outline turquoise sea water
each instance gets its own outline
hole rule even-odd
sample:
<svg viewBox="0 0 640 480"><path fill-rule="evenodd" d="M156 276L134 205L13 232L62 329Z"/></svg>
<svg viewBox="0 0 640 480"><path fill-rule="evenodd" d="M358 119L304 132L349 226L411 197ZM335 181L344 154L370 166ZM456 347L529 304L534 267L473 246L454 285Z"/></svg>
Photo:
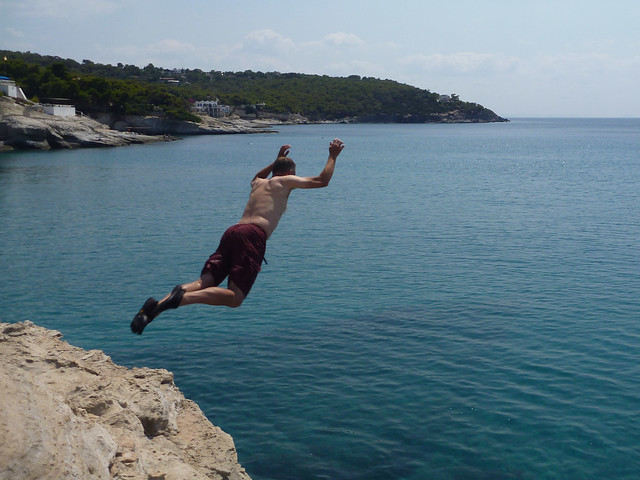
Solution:
<svg viewBox="0 0 640 480"><path fill-rule="evenodd" d="M26 320L61 331L68 342L86 348L100 348L120 364L170 369L184 394L197 402L210 419L234 437L240 461L255 480L314 479L636 479L640 474L640 125L640 120L518 119L506 124L468 125L338 125L283 127L278 135L196 137L168 144L108 149L0 154L0 320L10 322ZM300 175L317 175L324 165L329 141L336 136L346 142L330 187L321 190L292 192L288 210L267 246L267 261L249 297L238 310L193 305L162 315L139 337L129 333L129 321L148 295L162 296L176 284L194 279L226 227L240 219L253 174L272 160L280 145L291 142Z"/></svg>

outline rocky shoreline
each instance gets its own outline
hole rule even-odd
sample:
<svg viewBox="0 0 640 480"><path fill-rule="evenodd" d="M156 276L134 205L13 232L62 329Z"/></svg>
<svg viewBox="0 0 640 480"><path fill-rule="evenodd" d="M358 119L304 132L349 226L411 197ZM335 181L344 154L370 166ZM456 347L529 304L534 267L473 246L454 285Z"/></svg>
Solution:
<svg viewBox="0 0 640 480"><path fill-rule="evenodd" d="M333 122L323 121L312 121L300 115L273 115L261 118L242 118L235 116L221 118L203 117L201 122L180 121L159 116L144 116L118 115L105 113L97 115L95 119L84 116L64 117L48 115L38 106L30 103L0 96L0 151L19 149L46 149L119 146L177 140L179 136L227 134L253 134L278 133L273 129L274 125L325 123L488 123L509 121L488 110L471 113L455 110L438 114L410 115L366 115Z"/></svg>
<svg viewBox="0 0 640 480"><path fill-rule="evenodd" d="M78 116L70 117L59 117L46 114L38 106L21 103L5 97L0 97L0 150L25 149L43 149L66 148L120 146L135 144L158 142L168 140L164 137L160 136L143 135L114 131L107 126L90 118Z"/></svg>
<svg viewBox="0 0 640 480"><path fill-rule="evenodd" d="M206 119L201 123L183 122L151 116L147 117L124 116L116 117L102 114L97 120L84 116L63 117L50 115L43 112L41 107L25 102L17 101L8 97L0 96L0 151L7 151L15 149L52 149L108 147L161 142L176 140L178 135L273 133L270 122L235 119Z"/></svg>
<svg viewBox="0 0 640 480"><path fill-rule="evenodd" d="M185 398L175 385L170 371L144 368L129 369L115 364L100 350L86 351L63 342L61 333L40 327L26 321L14 324L0 323L0 430L3 440L0 444L0 479L25 480L89 479L166 480L251 480L239 463L232 438L210 422L195 403Z"/></svg>

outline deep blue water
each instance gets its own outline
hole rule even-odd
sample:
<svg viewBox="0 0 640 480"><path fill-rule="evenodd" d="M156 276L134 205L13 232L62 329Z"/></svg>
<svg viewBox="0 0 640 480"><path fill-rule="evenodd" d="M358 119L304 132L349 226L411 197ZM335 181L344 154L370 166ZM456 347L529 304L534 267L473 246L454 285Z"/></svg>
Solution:
<svg viewBox="0 0 640 480"><path fill-rule="evenodd" d="M210 419L234 437L240 461L255 480L314 479L637 479L640 467L640 119L518 119L506 124L468 125L338 125L283 127L278 135L196 137L168 144L108 149L0 154L0 320L10 322L26 320L61 331L71 344L104 350L118 364L170 369L184 394L197 402ZM329 140L336 136L347 143L328 189L292 192L288 210L267 246L267 261L249 297L238 310L193 305L162 315L139 337L129 333L129 321L148 295L162 296L176 284L195 279L225 228L240 218L254 173L272 160L281 144L291 143L300 175L317 175L325 164Z"/></svg>

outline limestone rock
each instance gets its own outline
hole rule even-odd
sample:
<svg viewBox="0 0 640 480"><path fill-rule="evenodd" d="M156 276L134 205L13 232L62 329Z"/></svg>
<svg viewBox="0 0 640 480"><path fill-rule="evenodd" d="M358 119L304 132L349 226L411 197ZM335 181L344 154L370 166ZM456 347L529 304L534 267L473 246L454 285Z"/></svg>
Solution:
<svg viewBox="0 0 640 480"><path fill-rule="evenodd" d="M116 130L133 130L153 134L190 135L242 134L269 133L276 133L272 129L273 120L245 120L236 116L215 118L204 115L199 123L187 121L182 121L153 116L117 115L104 113L96 116L98 120Z"/></svg>
<svg viewBox="0 0 640 480"><path fill-rule="evenodd" d="M108 126L90 118L81 116L67 117L52 116L43 112L41 108L37 106L23 105L7 97L0 97L0 141L5 147L33 149L95 147L120 146L165 141L167 137L147 135L111 130Z"/></svg>
<svg viewBox="0 0 640 480"><path fill-rule="evenodd" d="M173 376L169 371L140 368L129 369L115 364L100 350L85 351L62 341L60 333L27 322L12 324L0 323L0 480L83 480L87 479L168 480L203 480L208 479L251 480L239 463L232 438L210 422L195 403L185 398L173 382Z"/></svg>

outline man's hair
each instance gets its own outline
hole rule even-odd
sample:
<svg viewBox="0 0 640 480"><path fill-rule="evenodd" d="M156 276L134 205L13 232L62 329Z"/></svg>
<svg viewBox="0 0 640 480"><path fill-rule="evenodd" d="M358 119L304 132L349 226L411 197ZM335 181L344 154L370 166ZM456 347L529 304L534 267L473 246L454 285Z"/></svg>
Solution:
<svg viewBox="0 0 640 480"><path fill-rule="evenodd" d="M280 157L276 159L273 165L272 171L273 175L279 175L286 174L290 172L295 172L296 166L295 162L291 159L287 157Z"/></svg>

